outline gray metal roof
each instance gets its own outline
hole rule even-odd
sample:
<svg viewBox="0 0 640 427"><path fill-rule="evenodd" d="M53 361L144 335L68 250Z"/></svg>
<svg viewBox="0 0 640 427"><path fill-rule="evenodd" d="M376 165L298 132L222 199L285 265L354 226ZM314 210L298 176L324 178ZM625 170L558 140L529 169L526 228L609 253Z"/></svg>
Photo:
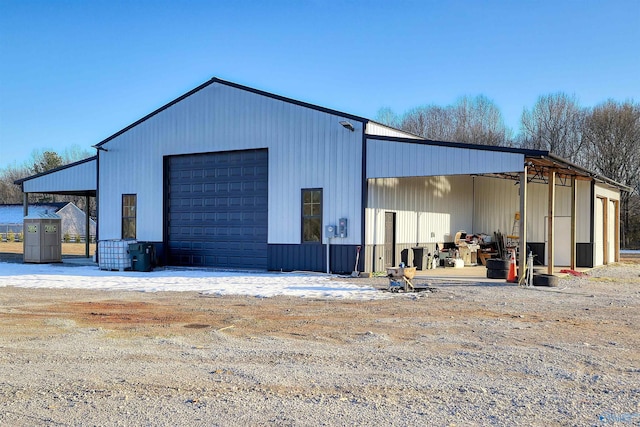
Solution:
<svg viewBox="0 0 640 427"><path fill-rule="evenodd" d="M24 218L23 213L23 205L11 204L13 205L0 205L0 224L21 224ZM69 202L61 202L63 203L39 204L31 204L28 206L29 210L29 217L35 216L40 217L40 215L45 215L45 212L50 213L55 213L56 212Z"/></svg>
<svg viewBox="0 0 640 427"><path fill-rule="evenodd" d="M97 189L97 156L93 156L88 158L37 174L14 181L14 184L20 185L24 193L37 193L58 194L95 196Z"/></svg>

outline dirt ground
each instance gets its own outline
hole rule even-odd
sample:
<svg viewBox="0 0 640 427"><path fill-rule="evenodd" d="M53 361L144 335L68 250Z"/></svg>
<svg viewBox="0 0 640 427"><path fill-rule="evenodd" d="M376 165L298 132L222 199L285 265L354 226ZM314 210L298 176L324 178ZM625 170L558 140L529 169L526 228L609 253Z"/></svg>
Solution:
<svg viewBox="0 0 640 427"><path fill-rule="evenodd" d="M154 293L0 288L0 422L8 425L83 425L89 419L93 425L325 425L514 425L638 425L640 421L640 257L630 254L619 264L591 271L589 277L563 279L558 288L523 288L507 284L432 283L433 292L393 295L387 300L360 301L201 295L197 293ZM98 392L120 399L126 384L130 410L115 416L113 398L95 399ZM386 278L370 278L356 283L385 288ZM161 366L166 374L149 379L148 366ZM86 366L85 373L73 366Z"/></svg>
<svg viewBox="0 0 640 427"><path fill-rule="evenodd" d="M398 341L412 341L425 332L410 326L417 323L443 322L449 332L458 334L472 333L473 325L466 326L458 320L480 322L484 319L513 318L524 327L551 321L558 325L571 325L571 329L551 329L547 338L551 339L559 333L580 336L582 340L596 342L618 334L632 340L638 338L635 324L629 321L637 316L628 317L630 310L617 311L617 307L600 307L589 309L589 316L583 316L584 308L571 306L561 300L553 302L557 307L523 306L514 311L513 302L495 301L472 301L461 291L466 287L472 293L476 293L470 283L434 284L434 293L406 294L391 300L368 301L312 300L289 297L268 298L207 296L191 293L129 293L16 289L10 288L0 290L5 296L9 293L13 302L18 304L19 310L0 313L0 322L4 331L12 330L13 336L49 333L42 326L42 319L54 316L70 320L84 327L101 327L123 337L187 335L202 329L225 330L226 334L246 338L265 335L346 342L366 330L386 334ZM587 293L557 288L533 288L524 300L537 299L536 291L542 294L594 297L585 293L615 296L625 279L593 278L586 283L592 285ZM347 279L336 278L384 289L388 283L387 278ZM635 266L640 274L640 257L633 256L622 260L623 265ZM631 287L640 293L640 281L637 276L629 278ZM447 324L449 319L458 319L454 324ZM543 338L538 330L536 340Z"/></svg>
<svg viewBox="0 0 640 427"><path fill-rule="evenodd" d="M85 327L100 327L114 331L123 336L189 334L189 330L225 328L226 333L238 337L247 337L267 335L304 338L313 337L344 342L364 330L386 333L395 340L410 341L424 332L409 326L417 322L440 322L452 317L479 320L515 316L506 309L500 309L501 304L491 307L484 303L473 304L465 298L453 298L450 290L472 286L465 284L435 286L436 293L428 293L429 304L407 303L423 296L418 293L391 300L365 301L312 300L282 297L265 299L242 297L215 297L192 294L187 298L177 298L175 293L136 293L86 292L72 291L37 291L14 289L9 290L25 302L19 313L0 313L0 321L22 319L18 333L34 333L24 326L41 327L41 319L53 315L72 320ZM592 315L580 320L576 308L563 306L558 310L554 310L555 322L574 326L566 332L597 340L602 338L602 327L595 328L595 324L606 325L606 335L636 335L627 322L616 323L612 317L609 322L595 322ZM517 319L524 325L548 321L546 313L538 313L539 307L518 308ZM336 278L384 289L388 283L387 278L351 279ZM632 254L620 260L622 265L640 267L640 254ZM614 293L614 287L606 288L607 280L593 292ZM77 252L80 245L65 243L68 255ZM555 288L534 288L542 292L563 294ZM448 326L450 332L461 332L468 328ZM635 276L630 281L640 289L640 282ZM215 302L215 310L205 308L211 303L210 298ZM384 318L393 318L394 322L380 322ZM610 309L602 307L606 313L617 314ZM593 278L591 283L598 283L598 279ZM615 284L624 279L616 278Z"/></svg>

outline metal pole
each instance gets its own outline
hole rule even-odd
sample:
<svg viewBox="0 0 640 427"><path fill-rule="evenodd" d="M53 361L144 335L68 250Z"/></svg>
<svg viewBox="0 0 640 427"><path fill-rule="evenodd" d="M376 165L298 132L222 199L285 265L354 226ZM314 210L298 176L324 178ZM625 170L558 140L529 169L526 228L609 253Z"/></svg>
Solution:
<svg viewBox="0 0 640 427"><path fill-rule="evenodd" d="M28 193L23 193L23 215L24 217L28 216Z"/></svg>
<svg viewBox="0 0 640 427"><path fill-rule="evenodd" d="M330 237L327 237L327 243L326 248L327 246L326 253L326 257L327 267L326 265L327 274L330 274Z"/></svg>
<svg viewBox="0 0 640 427"><path fill-rule="evenodd" d="M528 168L525 164L523 171L520 175L520 221L519 228L520 226L519 247L519 277L522 278L525 271L525 267L527 254L527 226L526 228L527 220L527 186Z"/></svg>
<svg viewBox="0 0 640 427"><path fill-rule="evenodd" d="M547 243L547 266L548 274L552 275L554 270L555 248L555 232L554 228L555 222L555 186L556 172L554 169L550 169L548 175L548 213L547 222L548 226Z"/></svg>
<svg viewBox="0 0 640 427"><path fill-rule="evenodd" d="M576 226L577 222L576 218L577 210L577 184L575 174L571 178L571 244L571 252L570 269L575 271L576 267L576 243L577 239Z"/></svg>
<svg viewBox="0 0 640 427"><path fill-rule="evenodd" d="M85 254L86 258L90 258L90 247L89 243L90 239L90 217L89 212L90 214L89 203L89 195L85 196Z"/></svg>

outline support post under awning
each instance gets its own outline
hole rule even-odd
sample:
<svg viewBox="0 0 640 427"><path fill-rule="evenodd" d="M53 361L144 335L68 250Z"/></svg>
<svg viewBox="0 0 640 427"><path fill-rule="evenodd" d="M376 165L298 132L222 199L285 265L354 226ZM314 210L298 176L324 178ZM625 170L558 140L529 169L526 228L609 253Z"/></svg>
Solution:
<svg viewBox="0 0 640 427"><path fill-rule="evenodd" d="M90 209L89 202L91 198L87 195L85 198L85 254L86 258L90 258L90 215L89 217Z"/></svg>
<svg viewBox="0 0 640 427"><path fill-rule="evenodd" d="M554 259L555 255L554 250L554 242L555 232L554 228L555 220L554 222L555 208L555 186L556 172L554 169L550 169L548 175L548 210L547 225L548 223L547 232L547 262L548 274L552 275L554 270Z"/></svg>
<svg viewBox="0 0 640 427"><path fill-rule="evenodd" d="M527 220L527 184L528 168L525 164L523 172L520 175L520 220L519 229L520 233L519 240L519 262L518 277L523 279L526 265L527 253L526 249L527 245L527 226L526 228Z"/></svg>
<svg viewBox="0 0 640 427"><path fill-rule="evenodd" d="M570 269L575 271L576 267L576 243L577 237L576 226L577 222L576 218L577 210L577 192L576 177L572 175L571 180L571 244L571 252Z"/></svg>

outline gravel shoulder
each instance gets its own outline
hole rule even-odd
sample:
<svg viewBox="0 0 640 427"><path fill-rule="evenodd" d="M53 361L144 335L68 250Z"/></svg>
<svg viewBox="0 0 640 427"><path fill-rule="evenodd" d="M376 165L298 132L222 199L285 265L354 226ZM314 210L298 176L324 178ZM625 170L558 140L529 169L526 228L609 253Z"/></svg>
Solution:
<svg viewBox="0 0 640 427"><path fill-rule="evenodd" d="M433 292L391 294L389 299L371 301L315 300L286 297L264 298L202 295L195 293L156 293L0 288L0 425L24 426L217 425L346 425L640 425L640 263L628 262L591 270L588 277L565 277L557 288L523 288L509 284L432 283ZM359 284L385 287L386 278L356 279Z"/></svg>

